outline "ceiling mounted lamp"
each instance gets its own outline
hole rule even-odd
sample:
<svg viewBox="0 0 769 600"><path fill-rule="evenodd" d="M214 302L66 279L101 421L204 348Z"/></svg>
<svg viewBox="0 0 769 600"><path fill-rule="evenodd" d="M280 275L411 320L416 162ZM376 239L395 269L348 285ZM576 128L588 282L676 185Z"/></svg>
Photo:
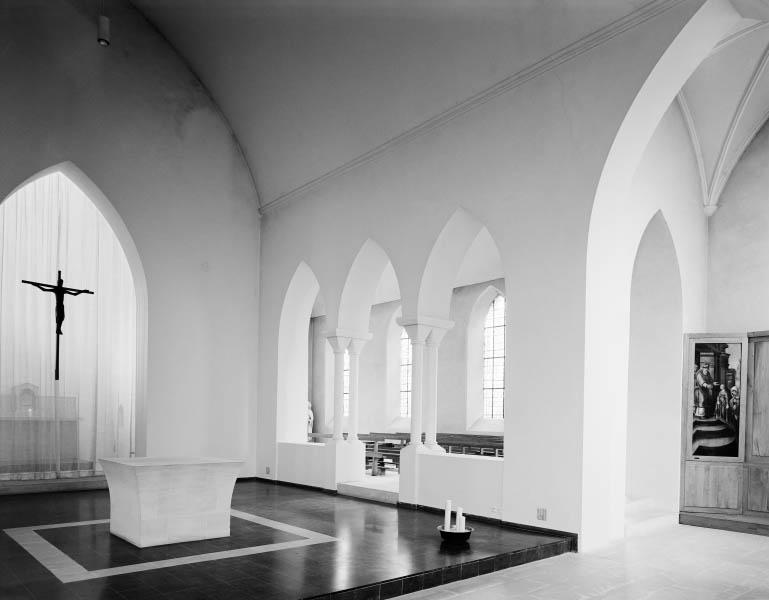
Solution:
<svg viewBox="0 0 769 600"><path fill-rule="evenodd" d="M101 9L98 17L98 21L97 42L103 47L109 47L111 38L110 35L110 20L104 13L104 1L102 0L101 5Z"/></svg>

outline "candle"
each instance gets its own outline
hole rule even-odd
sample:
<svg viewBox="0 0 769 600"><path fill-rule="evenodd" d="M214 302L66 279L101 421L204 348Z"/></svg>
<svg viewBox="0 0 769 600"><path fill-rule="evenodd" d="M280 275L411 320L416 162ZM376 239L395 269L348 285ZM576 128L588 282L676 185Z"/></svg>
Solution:
<svg viewBox="0 0 769 600"><path fill-rule="evenodd" d="M462 507L457 507L456 526L456 531L464 531L465 529L464 522L465 520Z"/></svg>
<svg viewBox="0 0 769 600"><path fill-rule="evenodd" d="M452 504L451 500L446 500L444 519L444 530L448 531L451 526L451 520Z"/></svg>

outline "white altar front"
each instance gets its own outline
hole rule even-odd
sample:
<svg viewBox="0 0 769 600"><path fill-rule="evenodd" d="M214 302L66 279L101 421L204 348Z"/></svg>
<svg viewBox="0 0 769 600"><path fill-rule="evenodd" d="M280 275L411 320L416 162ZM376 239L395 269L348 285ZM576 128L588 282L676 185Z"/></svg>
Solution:
<svg viewBox="0 0 769 600"><path fill-rule="evenodd" d="M230 507L235 481L244 461L213 458L181 458L154 457L125 459L99 459L108 483L111 505L110 532L139 547L144 547L195 540L230 536Z"/></svg>

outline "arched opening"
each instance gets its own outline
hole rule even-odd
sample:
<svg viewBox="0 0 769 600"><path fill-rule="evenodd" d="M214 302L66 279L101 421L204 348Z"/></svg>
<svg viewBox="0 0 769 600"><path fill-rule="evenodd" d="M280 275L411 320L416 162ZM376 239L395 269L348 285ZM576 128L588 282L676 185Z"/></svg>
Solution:
<svg viewBox="0 0 769 600"><path fill-rule="evenodd" d="M146 362L146 284L136 248L122 220L100 190L70 162L47 169L21 184L0 206L2 270L0 276L0 356L0 399L5 425L10 424L13 430L0 432L8 447L3 449L3 478L79 477L99 471L99 457L125 457L144 453L146 436L144 405ZM60 270L66 287L93 290L95 295L65 295L61 337L55 336L60 315L54 316L54 294L43 293L50 287L21 285L21 279L55 285ZM60 377L55 379L56 341L59 337Z"/></svg>
<svg viewBox="0 0 769 600"><path fill-rule="evenodd" d="M626 530L639 527L653 518L670 518L677 513L680 482L680 450L681 420L680 397L682 357L682 308L681 281L676 252L671 234L662 213L658 212L650 221L640 241L632 276L630 307L626 481L627 508Z"/></svg>
<svg viewBox="0 0 769 600"><path fill-rule="evenodd" d="M632 103L614 140L599 181L591 215L587 249L586 277L585 360L582 465L582 493L580 546L587 549L600 546L624 533L626 477L628 360L631 280L632 268L640 235L639 224L647 222L643 210L638 211L631 192L634 178L651 139L675 97L686 81L719 41L728 34L741 17L731 4L713 0L705 3L681 31L657 63ZM691 287L686 280L688 275L682 264L683 296L683 327L688 330L704 326L704 311L691 310ZM671 224L675 240L679 229Z"/></svg>
<svg viewBox="0 0 769 600"><path fill-rule="evenodd" d="M278 346L277 401L276 442L303 443L308 441L309 370L309 344L310 318L319 295L320 287L315 275L306 263L300 262L287 288L280 316Z"/></svg>
<svg viewBox="0 0 769 600"><path fill-rule="evenodd" d="M392 333L394 315L399 311L400 286L392 264L385 251L374 240L368 239L363 244L352 263L341 293L337 321L339 335L351 338L344 360L344 399L345 428L348 432L348 440L358 444L354 436L389 431L399 420L396 404L399 400L393 376L396 372ZM362 450L350 448L351 452L357 452L362 461L356 480L363 486L373 486L380 490L398 493L397 472L374 470L370 460L367 467ZM380 479L371 479L385 473L393 476L386 485ZM357 380L357 385L350 384Z"/></svg>
<svg viewBox="0 0 769 600"><path fill-rule="evenodd" d="M425 438L425 450L416 449L402 456L401 501L439 505L439 498L456 498L482 515L491 516L490 506L502 506L503 461L498 455L484 465L464 455L442 452L440 440L458 434L481 441L502 445L499 434L504 431L503 419L484 419L484 326L490 305L499 294L504 292L504 272L500 252L488 229L466 210L460 208L450 218L438 236L428 257L420 283L415 312L410 313L406 306L402 322L411 337L414 350L412 399L416 396L422 381L421 402L422 424L414 425L415 411L420 412L420 402L413 400L411 439L421 427ZM503 358L497 362L500 368L497 395L499 412L503 412L504 382L510 380L508 367ZM414 475L421 467L438 473L428 485ZM424 340L421 374L417 376L419 337ZM496 327L503 336L506 325L502 310ZM474 481L471 490L457 482Z"/></svg>

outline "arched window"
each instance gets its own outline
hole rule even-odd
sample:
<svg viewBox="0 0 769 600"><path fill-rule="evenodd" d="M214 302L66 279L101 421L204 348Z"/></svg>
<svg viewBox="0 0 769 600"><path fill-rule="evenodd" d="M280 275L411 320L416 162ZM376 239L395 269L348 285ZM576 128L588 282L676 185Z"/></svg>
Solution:
<svg viewBox="0 0 769 600"><path fill-rule="evenodd" d="M484 327L484 354L483 385L484 419L504 419L504 373L505 351L505 298L500 294L492 302L486 317Z"/></svg>
<svg viewBox="0 0 769 600"><path fill-rule="evenodd" d="M400 416L407 418L411 416L411 398L412 356L412 349L409 337L405 329L402 328L400 342Z"/></svg>
<svg viewBox="0 0 769 600"><path fill-rule="evenodd" d="M0 479L41 479L89 476L99 470L98 458L127 458L134 452L134 424L136 389L137 333L137 293L126 253L113 228L90 195L63 172L58 170L45 173L17 190L0 205L0 357L0 439L5 443L0 469ZM55 377L55 350L58 339L50 289L20 284L23 279L55 286L60 274L68 287L96 290L94 295L66 296L66 320L63 324L60 377Z"/></svg>
<svg viewBox="0 0 769 600"><path fill-rule="evenodd" d="M345 349L344 358L344 365L343 398L343 407L345 417L349 416L349 406L350 384L350 364L349 351Z"/></svg>

